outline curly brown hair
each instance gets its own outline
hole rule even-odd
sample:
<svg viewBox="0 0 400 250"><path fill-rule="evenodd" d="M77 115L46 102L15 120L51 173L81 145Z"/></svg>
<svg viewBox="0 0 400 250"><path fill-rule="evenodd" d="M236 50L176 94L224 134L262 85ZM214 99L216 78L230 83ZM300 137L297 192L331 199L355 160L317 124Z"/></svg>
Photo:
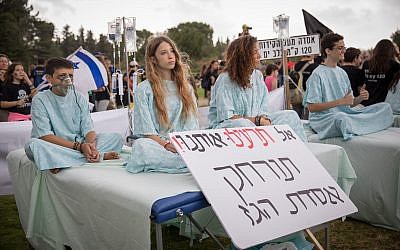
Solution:
<svg viewBox="0 0 400 250"><path fill-rule="evenodd" d="M172 70L172 80L176 82L181 100L183 105L181 119L186 120L190 115L194 115L196 112L196 104L192 97L191 91L191 87L187 80L187 70L182 61L178 48L172 40L166 36L158 36L154 37L150 37L148 43L145 54L146 70L148 79L150 83L153 92L155 105L157 110L157 116L161 126L165 128L170 128L171 126L165 103L165 88L162 77L157 70L157 67L153 59L157 49L162 42L166 42L173 48L176 60L175 66Z"/></svg>
<svg viewBox="0 0 400 250"><path fill-rule="evenodd" d="M226 52L226 66L224 71L227 72L232 81L236 82L240 86L244 88L250 87L250 77L254 68L256 67L258 62L254 59L253 52L255 48L258 40L254 37L249 35L245 35L238 38L230 43Z"/></svg>

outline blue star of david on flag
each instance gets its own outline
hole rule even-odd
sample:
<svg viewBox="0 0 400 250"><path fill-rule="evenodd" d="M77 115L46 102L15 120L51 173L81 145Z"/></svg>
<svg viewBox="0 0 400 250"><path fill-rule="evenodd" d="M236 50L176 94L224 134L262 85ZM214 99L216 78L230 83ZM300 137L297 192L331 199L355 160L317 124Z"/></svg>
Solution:
<svg viewBox="0 0 400 250"><path fill-rule="evenodd" d="M72 62L73 64L73 68L75 69L79 69L78 64L81 62Z"/></svg>

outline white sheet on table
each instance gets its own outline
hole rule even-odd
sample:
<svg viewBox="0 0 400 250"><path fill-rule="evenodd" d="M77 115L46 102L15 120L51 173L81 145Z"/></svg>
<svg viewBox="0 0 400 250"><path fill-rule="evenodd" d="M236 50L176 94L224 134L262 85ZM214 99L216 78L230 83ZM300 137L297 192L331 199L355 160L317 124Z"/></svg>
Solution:
<svg viewBox="0 0 400 250"><path fill-rule="evenodd" d="M350 216L367 222L372 224L396 230L400 230L400 128L389 128L386 130L362 136L354 136L350 141L344 141L340 138L331 138L323 140L319 140L317 135L305 124L304 126L310 142L333 144L343 147L346 152L357 175L357 179L351 190L350 198L360 211Z"/></svg>
<svg viewBox="0 0 400 250"><path fill-rule="evenodd" d="M149 217L152 205L156 200L185 192L200 190L191 174L168 174L154 173L130 174L124 168L113 163L108 166L91 164L64 170L55 176L48 171L38 172L33 163L29 161L22 149L11 152L8 157L9 167L15 190L15 197L23 227L33 246L41 248L46 244L52 249L63 244L69 245L74 249L150 249L150 222ZM340 147L329 145L308 144L310 148L332 176L339 184L344 183L342 187L347 194L356 177L344 151Z"/></svg>

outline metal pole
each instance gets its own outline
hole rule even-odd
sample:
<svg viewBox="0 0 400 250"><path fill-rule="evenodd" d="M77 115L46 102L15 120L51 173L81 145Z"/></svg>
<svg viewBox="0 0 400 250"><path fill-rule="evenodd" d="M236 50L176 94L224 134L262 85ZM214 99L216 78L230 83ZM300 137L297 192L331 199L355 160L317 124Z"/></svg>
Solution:
<svg viewBox="0 0 400 250"><path fill-rule="evenodd" d="M290 93L288 77L288 72L287 59L286 50L284 47L283 43L284 39L281 39L281 47L283 74L284 85L285 103L285 109L290 109Z"/></svg>
<svg viewBox="0 0 400 250"><path fill-rule="evenodd" d="M124 44L125 54L126 70L129 80L129 74L128 70L129 66L128 58L128 54L126 46L126 30L125 17L122 18L123 22L123 28ZM128 106L130 109L131 99L131 91L128 85Z"/></svg>

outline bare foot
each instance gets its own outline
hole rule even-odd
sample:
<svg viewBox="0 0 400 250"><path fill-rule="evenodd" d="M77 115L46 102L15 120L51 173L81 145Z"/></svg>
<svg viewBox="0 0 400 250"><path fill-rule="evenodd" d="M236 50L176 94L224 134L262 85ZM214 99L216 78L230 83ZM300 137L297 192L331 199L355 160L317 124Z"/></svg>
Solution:
<svg viewBox="0 0 400 250"><path fill-rule="evenodd" d="M117 152L112 151L110 152L105 153L103 159L106 160L119 159L119 156Z"/></svg>
<svg viewBox="0 0 400 250"><path fill-rule="evenodd" d="M54 169L50 169L50 171L52 174L56 174L61 171L61 168L56 168Z"/></svg>

